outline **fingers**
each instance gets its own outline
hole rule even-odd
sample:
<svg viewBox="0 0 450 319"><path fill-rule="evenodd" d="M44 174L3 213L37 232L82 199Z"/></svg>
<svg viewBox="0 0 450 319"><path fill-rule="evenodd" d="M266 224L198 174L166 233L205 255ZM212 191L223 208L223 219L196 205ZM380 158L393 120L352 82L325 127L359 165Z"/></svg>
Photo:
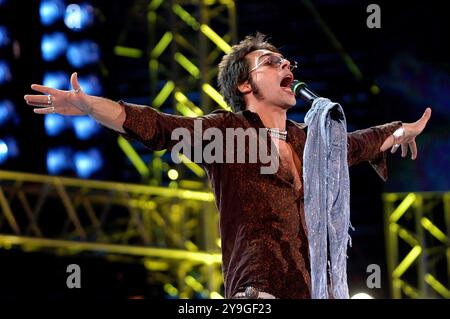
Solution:
<svg viewBox="0 0 450 319"><path fill-rule="evenodd" d="M391 149L391 152L392 154L396 152L400 145L398 144L394 144Z"/></svg>
<svg viewBox="0 0 450 319"><path fill-rule="evenodd" d="M411 152L411 159L414 160L417 158L417 146L415 140L414 140L408 144L409 146L409 148Z"/></svg>
<svg viewBox="0 0 450 319"><path fill-rule="evenodd" d="M70 81L71 81L72 88L76 91L81 89L81 88L78 81L77 73L75 72L73 73L72 73Z"/></svg>
<svg viewBox="0 0 450 319"><path fill-rule="evenodd" d="M406 157L408 148L406 143L402 143L404 144L401 144L402 153L401 154L402 157Z"/></svg>
<svg viewBox="0 0 450 319"><path fill-rule="evenodd" d="M24 98L27 104L34 106L44 107L48 107L50 105L49 100L49 96L52 102L54 97L50 95L26 95L25 94Z"/></svg>
<svg viewBox="0 0 450 319"><path fill-rule="evenodd" d="M46 94L50 94L52 95L56 94L58 90L45 86L36 84L32 84L34 85L31 85L31 88L36 91Z"/></svg>
<svg viewBox="0 0 450 319"><path fill-rule="evenodd" d="M423 114L421 118L417 121L422 129L425 127L431 116L432 110L431 112L431 108L428 107Z"/></svg>
<svg viewBox="0 0 450 319"><path fill-rule="evenodd" d="M55 113L55 107L47 107L43 108L37 108L33 109L34 113L39 114L50 114Z"/></svg>

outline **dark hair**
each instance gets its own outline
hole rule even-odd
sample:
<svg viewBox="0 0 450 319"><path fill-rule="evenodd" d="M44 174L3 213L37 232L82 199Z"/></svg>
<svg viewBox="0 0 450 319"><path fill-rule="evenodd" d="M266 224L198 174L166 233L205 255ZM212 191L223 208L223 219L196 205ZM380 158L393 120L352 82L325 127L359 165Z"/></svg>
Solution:
<svg viewBox="0 0 450 319"><path fill-rule="evenodd" d="M232 51L224 56L218 66L218 83L221 94L223 95L225 100L232 108L234 112L245 110L246 107L244 98L244 94L239 91L238 86L248 80L249 80L249 64L245 57L251 52L257 50L264 49L279 53L279 51L275 46L268 42L267 36L259 32L254 35L248 36L240 42L232 47Z"/></svg>

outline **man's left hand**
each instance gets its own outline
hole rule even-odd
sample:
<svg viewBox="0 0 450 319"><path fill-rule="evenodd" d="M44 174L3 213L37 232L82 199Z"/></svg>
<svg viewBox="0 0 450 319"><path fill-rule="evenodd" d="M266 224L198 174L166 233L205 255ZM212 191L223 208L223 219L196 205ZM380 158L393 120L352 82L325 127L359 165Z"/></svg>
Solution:
<svg viewBox="0 0 450 319"><path fill-rule="evenodd" d="M413 123L403 123L404 134L400 137L396 138L392 135L384 141L383 145L381 146L380 151L384 151L392 147L391 153L395 153L400 146L402 150L401 156L406 157L409 147L411 154L411 159L414 160L417 158L417 147L415 139L424 129L427 123L431 116L431 108L427 108L424 113L422 117L417 121Z"/></svg>

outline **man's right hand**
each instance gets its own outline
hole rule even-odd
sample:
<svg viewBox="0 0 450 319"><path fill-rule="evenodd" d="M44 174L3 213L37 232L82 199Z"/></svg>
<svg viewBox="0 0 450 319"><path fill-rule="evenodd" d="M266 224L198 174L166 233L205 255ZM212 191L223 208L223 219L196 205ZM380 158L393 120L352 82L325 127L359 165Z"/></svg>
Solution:
<svg viewBox="0 0 450 319"><path fill-rule="evenodd" d="M73 90L69 91L60 90L37 84L33 84L31 88L36 91L47 95L38 94L34 95L25 95L24 98L27 104L37 107L33 111L38 114L53 114L53 113L65 115L86 115L91 113L91 111L87 99L88 95L83 92L78 82L77 73L73 73L71 77L71 83Z"/></svg>

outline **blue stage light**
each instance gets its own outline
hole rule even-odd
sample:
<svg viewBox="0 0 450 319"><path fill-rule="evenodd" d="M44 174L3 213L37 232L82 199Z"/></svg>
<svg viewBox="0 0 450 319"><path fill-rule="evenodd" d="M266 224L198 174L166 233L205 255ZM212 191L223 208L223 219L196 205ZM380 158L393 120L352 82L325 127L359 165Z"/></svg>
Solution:
<svg viewBox="0 0 450 319"><path fill-rule="evenodd" d="M88 75L79 78L79 83L84 92L90 95L101 95L103 90L100 80L96 75Z"/></svg>
<svg viewBox="0 0 450 319"><path fill-rule="evenodd" d="M68 41L65 34L61 32L55 32L55 33L43 35L41 45L42 56L45 61L52 61L56 59L63 54L67 50Z"/></svg>
<svg viewBox="0 0 450 319"><path fill-rule="evenodd" d="M57 148L49 149L48 151L46 160L47 164L47 171L51 174L58 174L64 171L70 170L73 168L72 161L72 157L73 151L68 147L59 147Z"/></svg>
<svg viewBox="0 0 450 319"><path fill-rule="evenodd" d="M8 155L8 147L6 143L6 142L1 139L0 140L0 164L1 164L7 161Z"/></svg>
<svg viewBox="0 0 450 319"><path fill-rule="evenodd" d="M93 148L87 151L80 151L76 152L74 157L76 172L79 177L84 178L89 178L93 174L99 170L100 170L103 165L103 158L99 150L95 148Z"/></svg>
<svg viewBox="0 0 450 319"><path fill-rule="evenodd" d="M52 24L63 17L65 12L65 5L63 1L61 0L42 0L40 4L40 6L39 10L41 22L42 24L47 26Z"/></svg>
<svg viewBox="0 0 450 319"><path fill-rule="evenodd" d="M61 71L58 71L54 72L45 72L43 78L43 85L54 88L62 90L69 90L70 88L70 78L68 74L68 73Z"/></svg>
<svg viewBox="0 0 450 319"><path fill-rule="evenodd" d="M0 126L4 125L11 121L14 121L17 125L19 119L16 113L14 105L10 100L0 100Z"/></svg>
<svg viewBox="0 0 450 319"><path fill-rule="evenodd" d="M71 4L66 7L64 21L67 27L74 31L78 31L83 29L90 25L94 22L94 9L91 5L87 4L80 4L82 5L75 4Z"/></svg>
<svg viewBox="0 0 450 319"><path fill-rule="evenodd" d="M8 158L14 158L18 157L19 153L19 149L18 144L15 138L11 136L7 136L3 138L3 140L6 144L8 149Z"/></svg>
<svg viewBox="0 0 450 319"><path fill-rule="evenodd" d="M4 139L0 139L0 164L5 163L8 159L12 158L16 158L19 154L19 150L16 139L13 137L10 136L6 137L2 138Z"/></svg>
<svg viewBox="0 0 450 319"><path fill-rule="evenodd" d="M10 38L9 34L8 29L5 28L7 27L1 26L0 27L0 48L9 45L11 41Z"/></svg>
<svg viewBox="0 0 450 319"><path fill-rule="evenodd" d="M55 136L59 134L65 130L70 127L70 123L67 118L62 115L56 114L46 114L45 117L44 124L45 130L47 135L51 136Z"/></svg>
<svg viewBox="0 0 450 319"><path fill-rule="evenodd" d="M70 44L67 50L66 56L69 62L72 66L76 68L80 68L90 64L97 63L100 58L100 52L98 44L92 41L86 40L84 41Z"/></svg>
<svg viewBox="0 0 450 319"><path fill-rule="evenodd" d="M101 127L95 120L88 116L75 116L77 117L73 117L73 125L77 138L78 138L82 140L87 140L96 134L100 131Z"/></svg>
<svg viewBox="0 0 450 319"><path fill-rule="evenodd" d="M2 85L8 82L12 79L12 77L9 64L7 62L3 61L0 60L0 85Z"/></svg>

